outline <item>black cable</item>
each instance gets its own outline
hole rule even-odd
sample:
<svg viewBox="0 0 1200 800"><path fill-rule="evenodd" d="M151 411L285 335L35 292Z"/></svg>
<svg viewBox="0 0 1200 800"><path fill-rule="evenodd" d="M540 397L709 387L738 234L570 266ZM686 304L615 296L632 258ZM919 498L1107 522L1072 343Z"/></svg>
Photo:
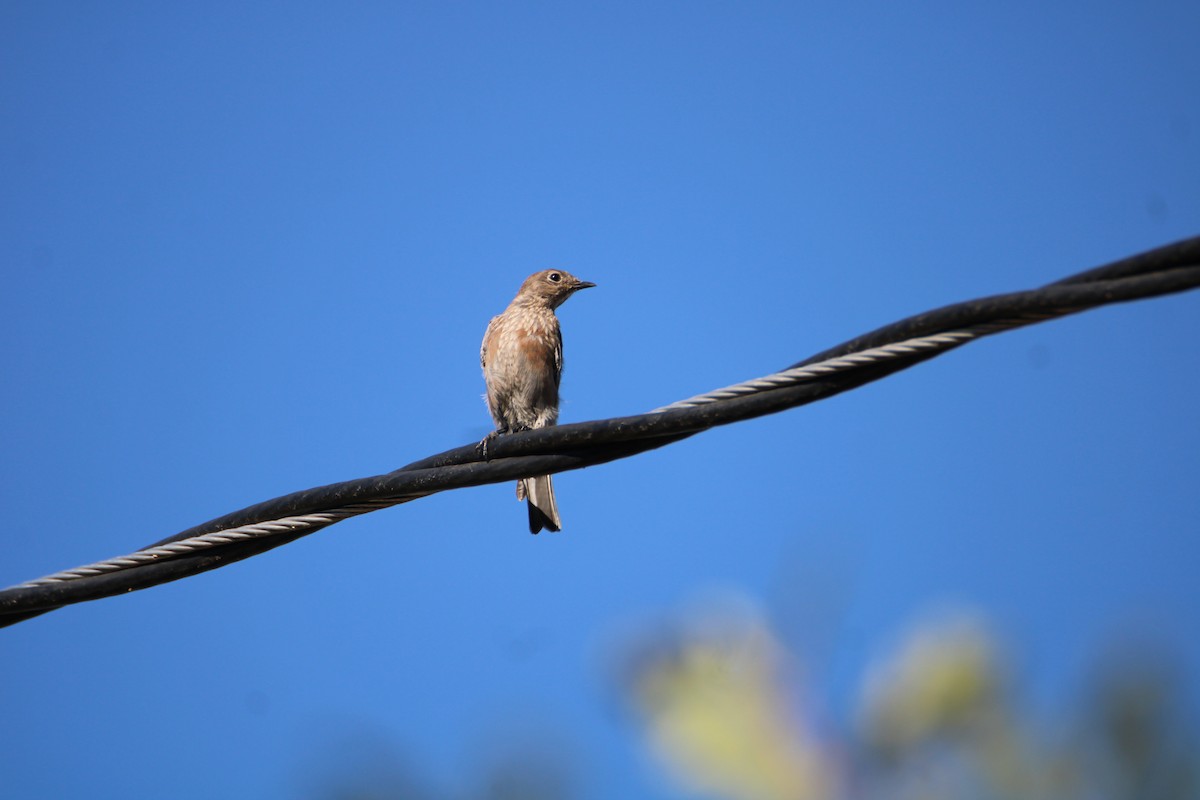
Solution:
<svg viewBox="0 0 1200 800"><path fill-rule="evenodd" d="M201 524L155 543L159 545L247 525L385 499L410 500L436 492L588 467L654 449L715 427L815 402L898 372L962 345L962 341L935 349L859 365L803 382L685 408L674 408L661 412L571 424L502 436L489 445L490 461L482 462L473 443L420 460L387 474L314 488L260 503ZM1078 274L1038 289L982 298L918 314L838 345L792 366L799 367L920 337L1014 320L1027 324L1108 304L1164 295L1200 287L1200 237L1195 237ZM128 592L194 575L262 553L328 526L331 522L264 538L226 543L197 552L63 582L14 587L0 591L0 628L63 606Z"/></svg>

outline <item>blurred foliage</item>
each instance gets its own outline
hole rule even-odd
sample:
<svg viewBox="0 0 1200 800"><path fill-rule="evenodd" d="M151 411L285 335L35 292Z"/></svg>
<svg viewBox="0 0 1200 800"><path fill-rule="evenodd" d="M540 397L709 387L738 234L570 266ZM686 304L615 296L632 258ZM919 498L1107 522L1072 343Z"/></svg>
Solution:
<svg viewBox="0 0 1200 800"><path fill-rule="evenodd" d="M785 653L762 621L744 612L731 609L715 615L691 620L695 628L677 637L658 638L628 675L627 690L643 715L652 746L681 783L697 791L738 800L773 800L777 798L824 797L833 795L832 774L827 756L822 753L790 701L784 679Z"/></svg>
<svg viewBox="0 0 1200 800"><path fill-rule="evenodd" d="M902 761L929 741L946 737L978 735L997 728L1004 714L1003 687L1004 679L1000 672L1001 659L992 640L983 628L966 620L959 620L948 626L918 629L891 658L875 665L868 675L863 692L859 723L860 734L874 756L893 762Z"/></svg>
<svg viewBox="0 0 1200 800"><path fill-rule="evenodd" d="M805 682L798 655L788 652L763 613L743 598L728 596L668 622L625 638L618 644L614 682L651 754L682 791L700 797L733 800L1191 800L1200 798L1200 749L1169 659L1147 648L1107 659L1075 712L1048 725L1021 708L1010 663L1000 643L981 618L967 614L923 620L872 664L859 686L855 719L839 731L805 705ZM579 795L552 735L478 766L467 777L470 790L439 791L392 750L356 743L316 796L324 800L563 800Z"/></svg>
<svg viewBox="0 0 1200 800"><path fill-rule="evenodd" d="M654 751L682 785L705 796L733 800L838 800L849 797L894 800L1190 800L1200 797L1200 757L1196 737L1184 725L1179 686L1168 678L1167 660L1148 657L1109 664L1066 734L1050 738L1019 707L1001 644L980 619L968 615L924 621L869 669L860 691L857 717L850 731L815 739L816 722L797 702L798 672L778 669L789 657L764 618L739 602L736 613L709 608L676 622L669 635L653 634L634 645L624 685Z"/></svg>

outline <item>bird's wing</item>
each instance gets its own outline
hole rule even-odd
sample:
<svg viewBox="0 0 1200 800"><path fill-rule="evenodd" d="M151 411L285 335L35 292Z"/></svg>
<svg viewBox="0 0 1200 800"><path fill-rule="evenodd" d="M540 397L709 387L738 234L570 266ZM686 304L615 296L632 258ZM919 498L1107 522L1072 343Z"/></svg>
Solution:
<svg viewBox="0 0 1200 800"><path fill-rule="evenodd" d="M488 325L481 343L480 356L480 360L481 368L486 369L488 346L499 316L492 318Z"/></svg>
<svg viewBox="0 0 1200 800"><path fill-rule="evenodd" d="M557 390L560 384L563 365L563 344L562 340L561 327L556 324L553 331L554 357L554 384Z"/></svg>

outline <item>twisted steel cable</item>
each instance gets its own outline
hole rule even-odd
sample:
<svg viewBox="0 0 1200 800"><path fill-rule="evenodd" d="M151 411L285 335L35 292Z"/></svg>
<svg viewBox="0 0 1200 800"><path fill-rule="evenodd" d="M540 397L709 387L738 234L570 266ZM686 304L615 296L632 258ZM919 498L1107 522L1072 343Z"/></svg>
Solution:
<svg viewBox="0 0 1200 800"><path fill-rule="evenodd" d="M295 532L311 533L345 519L396 505L410 497L353 504L321 512L288 516L277 519L249 524L148 547L129 554L58 572L16 585L13 589L28 588L75 580L137 567L227 544ZM902 342L820 362L809 366L789 369L703 394L656 409L650 413L662 413L676 409L687 408L769 390L887 359L955 346L983 334L998 329L997 324L966 330L915 338ZM1006 329L1014 324L1004 323Z"/></svg>
<svg viewBox="0 0 1200 800"><path fill-rule="evenodd" d="M647 414L558 426L502 436L489 446L489 460L483 461L474 445L464 446L413 463L391 473L298 492L234 512L126 555L49 575L0 591L0 628L62 606L141 589L223 566L287 543L348 518L409 501L441 491L587 467L660 447L707 429L807 404L884 377L982 337L1108 304L1164 295L1200 287L1200 237L1195 237L1063 279L1042 288L959 303L904 319L820 353L778 372L664 406Z"/></svg>

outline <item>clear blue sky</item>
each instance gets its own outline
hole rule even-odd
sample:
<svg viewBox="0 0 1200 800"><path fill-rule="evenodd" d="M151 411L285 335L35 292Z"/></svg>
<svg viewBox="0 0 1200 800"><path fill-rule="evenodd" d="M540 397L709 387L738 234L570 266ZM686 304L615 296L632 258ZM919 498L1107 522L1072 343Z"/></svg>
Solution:
<svg viewBox="0 0 1200 800"><path fill-rule="evenodd" d="M477 358L480 335L529 272L556 265L599 285L561 308L566 344L563 422L630 414L779 368L868 329L949 302L1031 286L1200 232L1200 7L1193 2L922 4L169 4L6 3L0 10L0 344L5 390L0 395L0 585L125 552L222 513L297 489L379 473L482 436L489 428ZM301 797L328 754L359 736L398 752L435 787L467 791L495 742L552 739L564 750L580 798L672 798L618 702L605 655L626 630L669 618L714 586L749 595L776 617L808 670L810 695L831 727L847 725L867 664L917 618L941 606L978 608L1018 653L1028 702L1049 713L1066 706L1113 641L1154 641L1181 663L1194 717L1200 716L1199 294L1106 309L996 337L829 402L705 434L663 450L557 479L565 533L530 537L510 485L449 493L359 519L213 574L62 611L0 632L0 783L9 797Z"/></svg>

